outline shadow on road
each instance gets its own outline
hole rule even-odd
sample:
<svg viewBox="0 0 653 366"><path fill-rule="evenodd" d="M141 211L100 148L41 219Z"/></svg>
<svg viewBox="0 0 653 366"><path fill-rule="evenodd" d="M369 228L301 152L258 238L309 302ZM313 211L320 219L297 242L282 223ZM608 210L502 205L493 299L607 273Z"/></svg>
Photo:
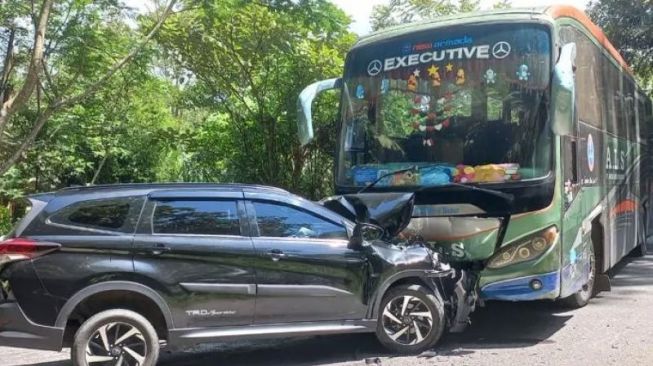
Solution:
<svg viewBox="0 0 653 366"><path fill-rule="evenodd" d="M373 334L352 334L294 339L228 343L208 345L177 352L162 351L159 365L164 366L170 365L181 366L191 365L204 366L224 364L232 366L281 364L294 366L327 364L339 362L357 361L362 363L373 362L378 357L391 357L378 343ZM460 356L473 353L477 350L491 348L502 348L529 347L541 343L554 343L550 338L563 327L574 314L554 303L545 301L513 303L505 302L488 302L485 307L478 310L472 315L472 325L462 333L446 335L435 351L425 353L420 357L445 356ZM637 291L637 286L653 286L653 254L643 258L627 257L611 271L613 290L625 295ZM39 366L69 366L70 362L48 362L37 364ZM600 295L595 302L599 307L604 300ZM649 245L649 253L653 253L653 245Z"/></svg>

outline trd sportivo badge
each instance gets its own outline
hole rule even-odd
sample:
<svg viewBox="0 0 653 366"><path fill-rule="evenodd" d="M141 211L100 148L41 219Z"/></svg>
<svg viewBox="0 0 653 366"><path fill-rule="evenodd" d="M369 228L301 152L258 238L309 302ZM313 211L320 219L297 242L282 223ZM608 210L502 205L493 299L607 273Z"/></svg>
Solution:
<svg viewBox="0 0 653 366"><path fill-rule="evenodd" d="M207 317L228 316L235 315L237 311L231 310L220 310L210 309L212 310L206 309L198 309L196 310L186 310L186 314L191 317Z"/></svg>

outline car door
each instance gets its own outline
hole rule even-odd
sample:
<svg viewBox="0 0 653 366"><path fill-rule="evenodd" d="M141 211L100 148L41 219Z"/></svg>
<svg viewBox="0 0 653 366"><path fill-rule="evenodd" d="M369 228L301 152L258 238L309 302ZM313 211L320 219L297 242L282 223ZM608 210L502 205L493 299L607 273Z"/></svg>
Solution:
<svg viewBox="0 0 653 366"><path fill-rule="evenodd" d="M348 248L347 228L340 217L319 206L307 201L291 199L287 196L246 193L248 214L252 221L254 246L257 252L256 270L257 274L257 299L255 320L257 324L355 319L364 319L366 307L363 303L367 263L363 253Z"/></svg>
<svg viewBox="0 0 653 366"><path fill-rule="evenodd" d="M210 327L230 325L247 325L252 323L255 303L255 272L252 264L255 254L246 219L242 191L164 191L150 194L135 239L134 269L139 275L146 276L166 298L172 310L175 327Z"/></svg>

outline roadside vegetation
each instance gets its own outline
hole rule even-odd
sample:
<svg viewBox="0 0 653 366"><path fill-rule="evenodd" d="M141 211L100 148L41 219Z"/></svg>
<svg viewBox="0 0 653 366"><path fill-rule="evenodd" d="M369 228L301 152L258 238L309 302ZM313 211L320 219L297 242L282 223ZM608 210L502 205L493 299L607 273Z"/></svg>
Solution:
<svg viewBox="0 0 653 366"><path fill-rule="evenodd" d="M12 199L29 193L47 191L67 186L124 182L187 181L263 183L282 187L313 199L332 193L332 157L335 147L337 94L322 96L315 107L316 140L307 147L299 147L296 136L296 97L304 86L316 80L341 75L346 51L355 43L357 36L348 30L352 19L328 0L154 0L146 10L129 8L120 0L0 0L0 233L6 231L13 207ZM650 87L653 76L653 2L647 1L604 0L592 2L587 10L632 64L644 84ZM392 0L374 9L371 20L374 29L448 14L478 10L480 1ZM510 7L509 1L497 1L496 8Z"/></svg>

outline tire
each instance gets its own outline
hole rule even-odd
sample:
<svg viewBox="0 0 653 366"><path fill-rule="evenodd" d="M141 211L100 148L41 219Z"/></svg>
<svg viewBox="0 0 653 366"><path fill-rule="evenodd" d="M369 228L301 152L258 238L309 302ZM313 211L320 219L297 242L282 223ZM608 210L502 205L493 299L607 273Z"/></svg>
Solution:
<svg viewBox="0 0 653 366"><path fill-rule="evenodd" d="M646 219L648 216L646 213L646 209L642 208L643 213L642 221L644 224L644 229L642 233L638 232L639 236L638 234L640 244L631 251L630 256L633 257L643 257L647 255L647 245L648 231L646 227L646 222L647 223Z"/></svg>
<svg viewBox="0 0 653 366"><path fill-rule="evenodd" d="M419 285L403 285L392 288L385 294L380 306L377 324L376 335L382 345L393 352L404 354L417 354L434 347L441 337L445 327L443 302L439 294ZM410 310L416 310L413 316L410 315Z"/></svg>
<svg viewBox="0 0 653 366"><path fill-rule="evenodd" d="M596 260L593 245L590 245L590 273L588 282L576 293L560 300L560 303L565 307L572 309L577 309L586 306L594 295L594 287L596 275Z"/></svg>
<svg viewBox="0 0 653 366"><path fill-rule="evenodd" d="M106 366L111 365L132 366L136 365L143 366L155 366L159 355L159 338L154 328L150 322L139 314L129 310L117 309L100 312L84 322L76 333L71 350L71 358L74 366ZM89 362L91 358L95 358L96 362ZM116 345L114 341L120 341Z"/></svg>
<svg viewBox="0 0 653 366"><path fill-rule="evenodd" d="M633 257L642 257L646 256L647 252L647 249L646 242L642 242L644 243L641 243L636 247L632 250L631 255Z"/></svg>

